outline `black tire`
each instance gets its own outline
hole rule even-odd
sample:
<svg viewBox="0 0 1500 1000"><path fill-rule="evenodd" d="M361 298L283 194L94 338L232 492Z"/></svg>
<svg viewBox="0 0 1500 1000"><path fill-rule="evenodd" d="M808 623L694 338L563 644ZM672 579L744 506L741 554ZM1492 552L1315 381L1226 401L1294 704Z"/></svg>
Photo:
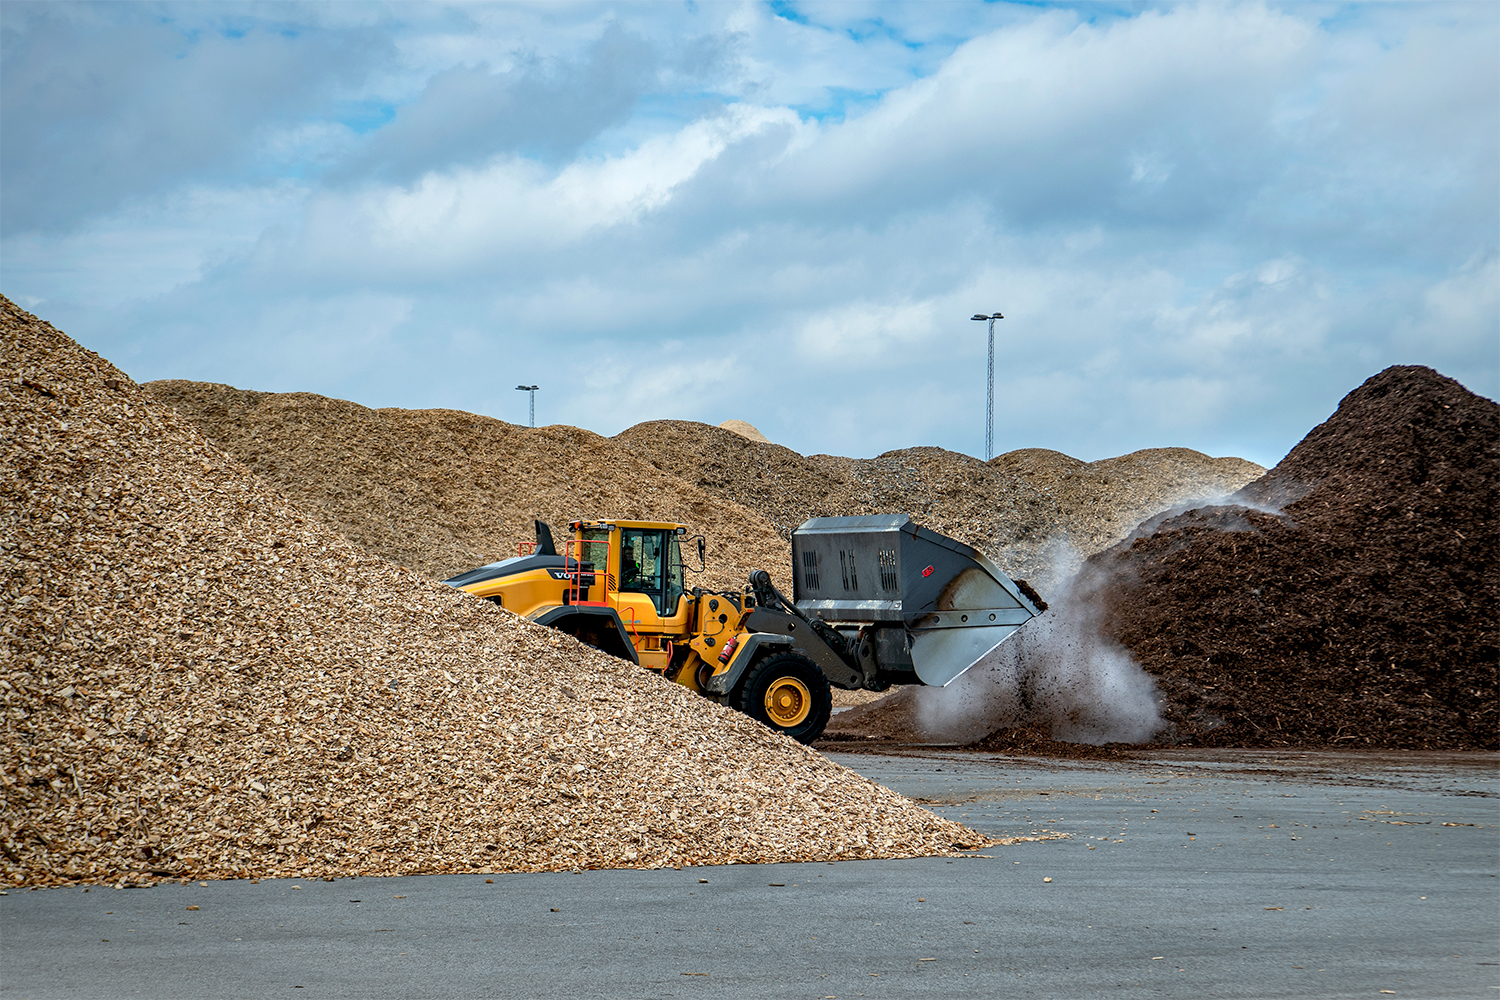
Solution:
<svg viewBox="0 0 1500 1000"><path fill-rule="evenodd" d="M749 668L733 699L734 707L760 722L805 744L811 743L821 735L831 717L831 693L828 680L818 667L803 655L793 652L777 652L764 657ZM782 703L780 720L776 703Z"/></svg>

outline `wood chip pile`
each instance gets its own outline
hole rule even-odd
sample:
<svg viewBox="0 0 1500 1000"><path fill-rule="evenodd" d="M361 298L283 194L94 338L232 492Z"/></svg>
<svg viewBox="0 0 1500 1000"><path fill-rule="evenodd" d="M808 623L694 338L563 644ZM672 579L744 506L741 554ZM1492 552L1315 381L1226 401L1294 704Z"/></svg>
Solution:
<svg viewBox="0 0 1500 1000"><path fill-rule="evenodd" d="M1124 539L1138 524L1162 512L1187 504L1226 497L1266 473L1263 466L1237 457L1214 458L1187 448L1142 449L1122 456L1085 463L1061 453L1044 449L1021 449L995 457L989 465L1023 479L1042 492L1055 508L1059 534L1082 556L1092 555Z"/></svg>
<svg viewBox="0 0 1500 1000"><path fill-rule="evenodd" d="M305 877L917 856L982 845L986 841L741 716L632 666L371 555L214 446L104 360L0 297L0 417L5 455L0 467L0 561L6 610L0 622L0 873L13 884L140 883L161 877Z"/></svg>
<svg viewBox="0 0 1500 1000"><path fill-rule="evenodd" d="M740 590L753 569L764 568L784 584L790 549L758 515L660 470L606 438L565 424L533 429L453 410L374 409L309 393L263 393L206 383L161 380L145 388L194 422L207 438L243 462L290 498L319 510L348 537L371 552L440 580L516 553L518 542L534 540L533 519L549 521L560 544L568 536L567 523L581 517L680 521L707 536L707 572L689 575L689 585Z"/></svg>
<svg viewBox="0 0 1500 1000"><path fill-rule="evenodd" d="M1394 365L1349 393L1329 419L1314 429L1272 471L1230 500L1254 506L1212 506L1142 524L1139 536L1090 559L1081 578L1106 610L1104 626L1157 680L1179 738L1209 745L1427 749L1495 749L1500 746L1500 429L1500 407L1427 367Z"/></svg>
<svg viewBox="0 0 1500 1000"><path fill-rule="evenodd" d="M804 457L780 445L756 442L708 424L662 420L638 424L613 439L639 457L701 489L761 514L784 539L807 517L906 512L924 524L991 554L1012 576L1025 577L1045 593L1071 575L1079 559L1115 544L1145 519L1186 502L1228 495L1264 473L1264 468L1239 458L1214 458L1182 448L1149 449L1089 464L1042 448L1014 451L987 462L930 446L906 449L863 460L823 455Z"/></svg>
<svg viewBox="0 0 1500 1000"><path fill-rule="evenodd" d="M728 420L717 425L723 429L729 430L753 441L764 443L769 443L769 439L750 423L740 420Z"/></svg>
<svg viewBox="0 0 1500 1000"><path fill-rule="evenodd" d="M668 420L644 422L610 439L562 425L533 429L456 411L375 410L309 393L263 393L204 383L163 380L146 388L198 425L204 434L294 499L319 509L346 535L374 553L440 579L516 552L517 542L531 539L534 516L550 522L561 535L576 516L679 520L708 536L708 570L692 582L714 589L739 589L752 569L765 568L785 588L791 530L811 516L904 512L995 557L1002 567L1046 592L1061 584L1083 558L1123 538L1136 523L1186 501L1229 494L1265 471L1237 457L1216 459L1185 449L1153 449L1088 464L1040 448L1013 452L986 462L934 447L909 448L866 460L800 455L782 446L754 440L739 429Z"/></svg>

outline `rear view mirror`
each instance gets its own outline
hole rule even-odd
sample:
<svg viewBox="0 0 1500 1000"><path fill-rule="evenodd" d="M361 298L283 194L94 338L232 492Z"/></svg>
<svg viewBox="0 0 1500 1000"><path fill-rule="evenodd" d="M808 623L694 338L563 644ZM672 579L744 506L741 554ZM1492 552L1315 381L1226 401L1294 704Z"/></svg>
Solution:
<svg viewBox="0 0 1500 1000"><path fill-rule="evenodd" d="M700 572L706 567L706 542L704 537L700 535L696 538L697 544L697 549L700 561Z"/></svg>

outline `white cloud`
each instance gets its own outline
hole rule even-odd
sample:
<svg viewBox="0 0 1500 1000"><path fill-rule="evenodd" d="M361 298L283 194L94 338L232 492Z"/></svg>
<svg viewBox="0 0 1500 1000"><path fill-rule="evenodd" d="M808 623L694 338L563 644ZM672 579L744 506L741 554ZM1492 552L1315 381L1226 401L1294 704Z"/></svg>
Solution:
<svg viewBox="0 0 1500 1000"><path fill-rule="evenodd" d="M299 242L299 265L336 277L355 278L366 269L379 273L398 272L408 280L432 274L492 268L499 258L553 252L572 246L599 230L629 225L666 204L676 190L729 145L775 124L796 125L795 116L784 110L736 106L722 114L692 122L674 133L654 137L622 155L576 161L555 172L524 158L504 155L481 167L429 173L410 187L382 185L326 192L310 206L306 231Z"/></svg>
<svg viewBox="0 0 1500 1000"><path fill-rule="evenodd" d="M268 229L297 224L309 188L291 180L268 185L231 188L197 185L179 187L168 195L134 198L110 213L97 215L75 231L53 236L32 232L4 236L0 243L6 293L30 296L34 301L109 311L151 299L200 280L225 259L249 251Z"/></svg>
<svg viewBox="0 0 1500 1000"><path fill-rule="evenodd" d="M921 303L904 302L881 304L858 302L843 304L808 318L794 337L801 356L814 363L838 363L843 370L861 367L869 361L883 358L891 353L924 348L937 334L939 326L935 316L935 304L929 301Z"/></svg>
<svg viewBox="0 0 1500 1000"><path fill-rule="evenodd" d="M1492 361L1500 350L1500 258L1493 255L1483 258L1476 255L1449 277L1432 284L1422 292L1422 311L1414 316L1403 317L1394 332L1393 342L1403 350L1431 353L1446 360L1461 361L1489 352Z"/></svg>
<svg viewBox="0 0 1500 1000"><path fill-rule="evenodd" d="M337 50L342 31L378 32L388 43L272 103L297 115L256 111L249 149L225 139L207 179L185 180L164 155L140 158L141 193L85 212L73 235L6 236L0 246L6 294L33 296L44 314L141 377L177 376L339 394L372 405L446 405L517 419L516 381L544 383L542 416L612 433L644 418L746 419L797 450L866 454L923 443L976 453L982 448L985 334L968 315L997 308L997 446L1051 446L1089 459L1165 444L1273 462L1352 387L1385 363L1431 363L1494 395L1500 156L1494 134L1500 20L1491 6L1354 7L1323 21L1315 9L1244 4L1155 7L1126 13L1003 5L811 5L799 24L758 5L312 7L321 52ZM502 72L568 80L610 30L629 41L628 66L657 66L657 76L600 94L598 131L573 153L561 139L536 154L517 141L465 136L477 92L499 125L533 136L578 95L528 108L526 123L504 119ZM426 107L442 142L409 142L401 173L372 152ZM29 57L28 67L68 57L65 31ZM150 104L129 103L102 135L152 117ZM254 36L281 59L299 49ZM150 79L177 79L145 56ZM107 32L80 51L109 51Z"/></svg>

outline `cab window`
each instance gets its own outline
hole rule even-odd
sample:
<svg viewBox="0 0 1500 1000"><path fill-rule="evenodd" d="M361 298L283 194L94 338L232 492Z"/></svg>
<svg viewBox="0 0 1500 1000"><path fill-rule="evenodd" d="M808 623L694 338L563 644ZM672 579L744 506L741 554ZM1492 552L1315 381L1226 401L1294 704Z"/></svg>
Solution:
<svg viewBox="0 0 1500 1000"><path fill-rule="evenodd" d="M584 528L581 533L577 556L581 561L590 563L602 573L608 561L610 533L608 529ZM609 567L612 572L616 567Z"/></svg>
<svg viewBox="0 0 1500 1000"><path fill-rule="evenodd" d="M660 612L664 601L664 585L665 556L662 532L655 530L631 529L622 529L620 584L620 591L640 593L650 596Z"/></svg>
<svg viewBox="0 0 1500 1000"><path fill-rule="evenodd" d="M681 553L677 537L669 532L667 536L667 570L666 587L663 603L660 607L660 614L665 617L675 614L679 600L685 591L685 577Z"/></svg>

